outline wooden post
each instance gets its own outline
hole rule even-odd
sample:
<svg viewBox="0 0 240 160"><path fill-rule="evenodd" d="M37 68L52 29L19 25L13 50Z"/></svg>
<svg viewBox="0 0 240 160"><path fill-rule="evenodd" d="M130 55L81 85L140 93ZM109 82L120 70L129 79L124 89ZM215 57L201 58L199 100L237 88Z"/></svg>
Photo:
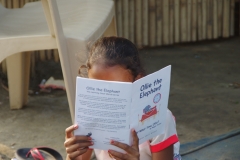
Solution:
<svg viewBox="0 0 240 160"><path fill-rule="evenodd" d="M180 4L181 16L180 21L181 19L181 42L186 42L187 40L187 3L186 5L187 1L185 0L180 0Z"/></svg>
<svg viewBox="0 0 240 160"><path fill-rule="evenodd" d="M234 18L235 4L235 0L231 0L230 6L231 4L230 9L230 36L234 36L234 26L235 28L234 23Z"/></svg>
<svg viewBox="0 0 240 160"><path fill-rule="evenodd" d="M7 6L6 1L7 0L0 0L0 2L5 8Z"/></svg>
<svg viewBox="0 0 240 160"><path fill-rule="evenodd" d="M218 8L217 6L218 10L218 37L221 37L223 32L223 0L218 0Z"/></svg>
<svg viewBox="0 0 240 160"><path fill-rule="evenodd" d="M20 6L22 7L26 4L24 3L28 3L26 1L28 0L18 0L20 1Z"/></svg>
<svg viewBox="0 0 240 160"><path fill-rule="evenodd" d="M230 9L229 11L230 5L230 0L223 0L224 4L223 2L223 36L224 38L228 38L230 34L230 30L229 28L230 24L229 26L230 20Z"/></svg>
<svg viewBox="0 0 240 160"><path fill-rule="evenodd" d="M142 22L143 28L143 32L142 30L143 34L143 45L145 46L149 45L149 39L148 34L149 36L148 27L148 2L147 0L143 0L142 2L143 6L143 18L142 16L143 20L143 24Z"/></svg>
<svg viewBox="0 0 240 160"><path fill-rule="evenodd" d="M59 62L60 60L59 54L57 49L55 49L53 50L54 60L55 62Z"/></svg>
<svg viewBox="0 0 240 160"><path fill-rule="evenodd" d="M135 42L135 31L134 33L135 29L135 12L134 5L135 7L134 2L134 0L129 0L129 38L134 44Z"/></svg>
<svg viewBox="0 0 240 160"><path fill-rule="evenodd" d="M122 17L122 0L115 0L116 7L116 11L117 23L117 28L118 36L121 37L123 36L123 32Z"/></svg>
<svg viewBox="0 0 240 160"><path fill-rule="evenodd" d="M114 17L112 17L112 19L109 25L105 31L104 32L102 36L117 36L116 20L116 18Z"/></svg>
<svg viewBox="0 0 240 160"><path fill-rule="evenodd" d="M169 0L163 0L163 44L169 44Z"/></svg>
<svg viewBox="0 0 240 160"><path fill-rule="evenodd" d="M3 60L1 63L2 70L4 74L7 74L7 67L6 60Z"/></svg>
<svg viewBox="0 0 240 160"><path fill-rule="evenodd" d="M39 61L40 57L39 59L40 55L39 57L39 50L37 50L37 52L36 50L34 54L35 62Z"/></svg>
<svg viewBox="0 0 240 160"><path fill-rule="evenodd" d="M30 62L31 60L30 64L31 68L30 66L31 72L30 74L32 78L33 77L35 76L35 67L36 57L35 59L36 53L38 51L33 51L31 54Z"/></svg>
<svg viewBox="0 0 240 160"><path fill-rule="evenodd" d="M197 22L197 27L198 25L197 34L197 38L198 40L202 40L202 0L198 0L197 9L197 15L198 13Z"/></svg>
<svg viewBox="0 0 240 160"><path fill-rule="evenodd" d="M192 9L191 11L192 7L192 0L187 0L187 41L190 42L191 40L191 33L192 29L191 27L192 13Z"/></svg>
<svg viewBox="0 0 240 160"><path fill-rule="evenodd" d="M157 0L156 3L156 12L157 16L156 14L157 20L156 18L157 22L157 32L156 30L157 34L156 32L157 36L157 45L162 45L162 34L163 36L162 31L162 27L163 15L162 10L163 6L162 5L162 1Z"/></svg>
<svg viewBox="0 0 240 160"><path fill-rule="evenodd" d="M207 39L212 39L213 35L212 37L213 29L213 14L212 7L213 9L212 5L213 7L212 2L212 0L208 0L207 3L208 1L207 6Z"/></svg>
<svg viewBox="0 0 240 160"><path fill-rule="evenodd" d="M47 50L45 51L46 53L46 58L47 60L51 60L52 58L52 50Z"/></svg>
<svg viewBox="0 0 240 160"><path fill-rule="evenodd" d="M41 50L39 51L40 53L40 59L41 61L45 61L46 59L46 57L45 50Z"/></svg>
<svg viewBox="0 0 240 160"><path fill-rule="evenodd" d="M196 41L197 39L197 0L193 0L192 3L192 13L191 28L192 32L191 33L191 39L192 41Z"/></svg>
<svg viewBox="0 0 240 160"><path fill-rule="evenodd" d="M19 1L20 0L13 0L12 3L13 1L12 6L14 8L19 8L23 6L20 6ZM7 1L12 2L10 0Z"/></svg>
<svg viewBox="0 0 240 160"><path fill-rule="evenodd" d="M207 20L207 0L202 0L202 39L205 40L206 38L207 33L206 35L207 22L206 24Z"/></svg>
<svg viewBox="0 0 240 160"><path fill-rule="evenodd" d="M138 47L142 47L142 1L140 0L136 0L135 3L136 3L135 7L136 5L135 11L136 9L136 16L135 14L136 18L136 35L135 33L136 38L134 39L136 39L136 43Z"/></svg>
<svg viewBox="0 0 240 160"><path fill-rule="evenodd" d="M218 38L218 9L217 11L218 4L218 0L213 0L213 10L212 8L213 12L213 37L214 39Z"/></svg>
<svg viewBox="0 0 240 160"><path fill-rule="evenodd" d="M174 0L169 0L169 44L173 44L174 40Z"/></svg>
<svg viewBox="0 0 240 160"><path fill-rule="evenodd" d="M123 0L122 15L123 13L122 17L123 15L123 37L127 38L128 40L129 38L129 28L128 30L129 26L129 7L128 0Z"/></svg>
<svg viewBox="0 0 240 160"><path fill-rule="evenodd" d="M156 46L156 4L155 0L149 0L149 45L152 46Z"/></svg>
<svg viewBox="0 0 240 160"><path fill-rule="evenodd" d="M8 8L12 8L12 1L11 0L7 0L6 3L6 7Z"/></svg>
<svg viewBox="0 0 240 160"><path fill-rule="evenodd" d="M179 0L174 0L174 42L177 43L180 41L180 32L179 34L180 26L180 22L179 24L180 19L179 4Z"/></svg>

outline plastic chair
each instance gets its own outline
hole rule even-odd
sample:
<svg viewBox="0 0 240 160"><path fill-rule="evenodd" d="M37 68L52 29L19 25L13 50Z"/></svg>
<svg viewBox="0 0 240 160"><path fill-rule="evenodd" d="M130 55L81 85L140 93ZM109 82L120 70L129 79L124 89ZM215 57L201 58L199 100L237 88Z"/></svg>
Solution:
<svg viewBox="0 0 240 160"><path fill-rule="evenodd" d="M30 54L25 52L28 51L50 49L58 49L69 104L72 121L74 117L75 91L76 77L78 74L78 69L81 64L85 63L87 56L86 52L88 42L96 40L102 36L116 35L115 15L114 8L114 2L110 0L41 0L41 2L35 2L27 3L23 8L17 9L7 9L0 5L0 62L6 58L9 88L10 108L13 109L19 109L27 103L28 88L29 84Z"/></svg>

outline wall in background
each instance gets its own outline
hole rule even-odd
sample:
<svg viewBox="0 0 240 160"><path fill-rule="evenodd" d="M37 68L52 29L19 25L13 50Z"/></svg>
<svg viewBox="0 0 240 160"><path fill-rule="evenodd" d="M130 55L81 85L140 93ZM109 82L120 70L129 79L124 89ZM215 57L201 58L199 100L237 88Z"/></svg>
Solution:
<svg viewBox="0 0 240 160"><path fill-rule="evenodd" d="M116 20L118 35L129 39L136 44L139 48L147 46L153 47L156 46L168 45L187 42L192 42L222 38L227 38L233 36L237 33L239 34L239 27L235 27L237 22L239 26L239 0L114 0L115 2ZM59 62L58 50L46 50L44 51L32 51L34 52L31 57L31 75L34 76L35 64L37 61L52 60ZM23 7L25 3L37 1L39 0L0 0L3 6L7 8L16 8ZM0 65L0 69L3 73L7 73L6 63L4 60Z"/></svg>

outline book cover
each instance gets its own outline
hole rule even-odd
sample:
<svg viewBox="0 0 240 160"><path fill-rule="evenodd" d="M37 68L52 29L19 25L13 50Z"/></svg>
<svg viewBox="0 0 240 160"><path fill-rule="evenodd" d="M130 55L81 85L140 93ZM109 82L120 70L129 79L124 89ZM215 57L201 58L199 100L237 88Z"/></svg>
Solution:
<svg viewBox="0 0 240 160"><path fill-rule="evenodd" d="M77 77L75 112L75 123L79 125L79 128L73 133L76 135L84 135L92 137L94 144L91 148L105 150L112 149L123 152L122 150L110 144L110 139L131 145L131 136L130 132L133 127L138 135L140 144L164 132L170 85L170 80L171 66L167 66L167 67L148 75L132 83L126 82L106 81Z"/></svg>

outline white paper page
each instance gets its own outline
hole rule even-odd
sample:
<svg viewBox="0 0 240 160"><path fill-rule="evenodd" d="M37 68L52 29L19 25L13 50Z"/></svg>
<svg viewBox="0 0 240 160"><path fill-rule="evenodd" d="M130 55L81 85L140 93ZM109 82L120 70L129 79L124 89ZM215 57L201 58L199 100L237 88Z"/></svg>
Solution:
<svg viewBox="0 0 240 160"><path fill-rule="evenodd" d="M138 80L133 83L133 96L131 110L131 128L135 128L138 135L139 140L139 144L140 144L164 132L168 103L170 85L170 81L171 65L164 68L145 77Z"/></svg>
<svg viewBox="0 0 240 160"><path fill-rule="evenodd" d="M80 127L73 133L76 135L88 135L92 137L94 144L91 148L104 150L113 149L121 152L116 146L110 145L110 140L114 140L125 143L130 144L130 125L129 120L131 96L132 83L114 82L105 81L89 79L77 77L76 93L75 116L75 121Z"/></svg>

